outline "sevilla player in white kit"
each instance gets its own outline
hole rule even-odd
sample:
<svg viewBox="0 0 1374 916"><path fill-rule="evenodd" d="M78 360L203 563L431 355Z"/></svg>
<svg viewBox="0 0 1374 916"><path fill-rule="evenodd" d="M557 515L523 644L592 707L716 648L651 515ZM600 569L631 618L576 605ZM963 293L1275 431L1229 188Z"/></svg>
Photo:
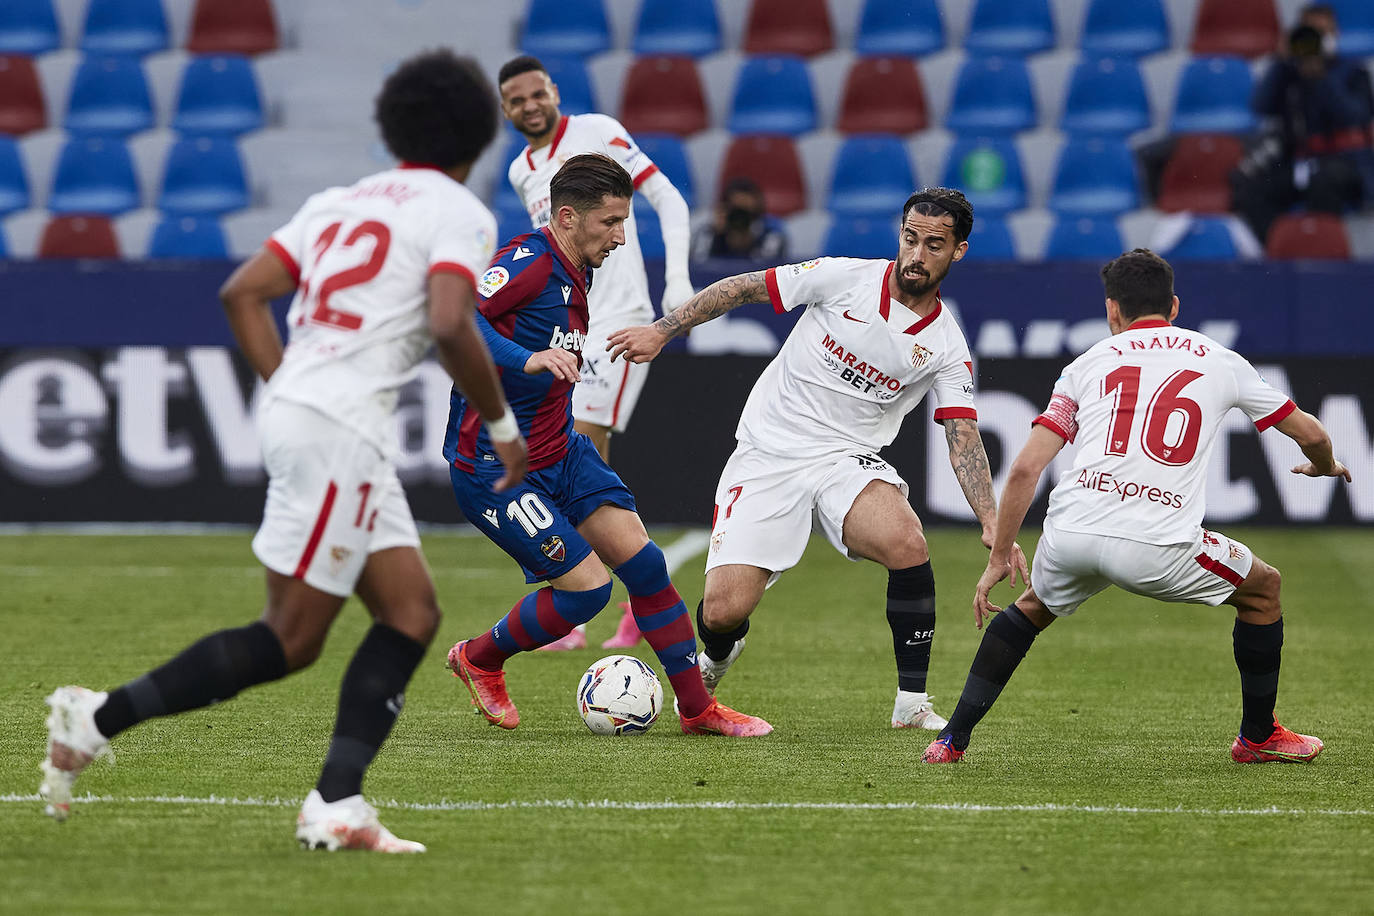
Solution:
<svg viewBox="0 0 1374 916"><path fill-rule="evenodd" d="M527 209L534 229L546 228L550 221L550 181L567 159L587 152L610 156L629 172L636 192L647 199L659 217L665 251L664 315L693 295L688 270L690 239L689 209L680 193L635 143L628 131L615 119L602 114L561 115L558 90L537 58L522 55L504 64L497 78L504 114L529 143L509 165L508 179ZM590 316L580 380L573 391L572 407L576 430L591 438L603 459L608 461L611 435L625 430L647 378L648 365L612 362L606 352L606 336L614 330L654 320L647 277L632 209L625 226L625 242L598 267L589 297ZM624 603L617 633L603 644L603 648L629 648L641 638L628 602ZM585 627L580 627L546 650L585 647Z"/></svg>
<svg viewBox="0 0 1374 916"><path fill-rule="evenodd" d="M898 669L898 691L891 720L893 727L941 728L946 723L932 708L926 685L935 620L934 576L920 522L908 501L908 485L877 452L892 442L907 414L929 395L934 399L934 421L943 424L954 471L990 545L996 510L987 459L977 427L971 360L961 329L941 304L938 288L953 263L964 257L973 210L960 192L936 187L916 193L905 204L896 261L826 258L722 279L652 326L626 329L611 335L612 353L633 360L652 359L672 336L748 302L769 301L777 311L807 308L779 352L753 388L737 428L738 447L725 466L718 484L703 603L698 609L698 632L706 648L698 658L705 682L713 689L742 651L749 617L769 584L800 560L814 524L847 558L875 560L889 570L886 608Z"/></svg>
<svg viewBox="0 0 1374 916"><path fill-rule="evenodd" d="M296 837L306 847L366 849L392 853L424 852L424 845L392 836L362 796L361 780L404 704L404 691L438 626L439 611L413 519L392 462L396 394L434 342L444 365L484 419L506 472L501 488L520 482L527 466L526 448L473 318L476 278L486 270L495 238L495 219L461 182L497 129L497 98L475 62L439 50L406 61L387 79L375 106L383 138L402 166L317 194L226 282L220 293L236 340L258 375L266 381L257 423L269 482L264 518L252 548L267 570L267 604L259 622L209 635L170 661L108 694L65 686L50 696L49 739L41 793L59 820L68 814L73 780L115 735L147 719L206 706L306 667L318 657L333 621L349 595L356 593L375 620L343 677L334 734L318 781L298 815ZM271 300L295 291L287 319L290 343L284 350L270 308Z"/></svg>
<svg viewBox="0 0 1374 916"><path fill-rule="evenodd" d="M931 763L956 762L967 747L972 729L992 705L1039 631L1109 585L1168 601L1234 606L1238 611L1232 640L1243 693L1241 727L1230 752L1236 762L1311 761L1324 747L1320 740L1280 726L1274 717L1283 632L1278 573L1240 542L1203 528L1205 471L1221 423L1232 407L1242 410L1260 431L1273 427L1296 441L1307 459L1293 473L1351 479L1321 423L1263 380L1246 360L1199 332L1172 326L1179 305L1169 264L1148 250L1138 249L1111 261L1102 271L1111 336L1077 358L1065 370L1010 471L988 566L977 586L974 607L977 625L993 613L948 728L928 747L923 759ZM989 589L1010 574L1009 552L1044 470L1068 441L1080 445L1072 468L1064 473L1053 490L1028 589L1004 612L989 602Z"/></svg>

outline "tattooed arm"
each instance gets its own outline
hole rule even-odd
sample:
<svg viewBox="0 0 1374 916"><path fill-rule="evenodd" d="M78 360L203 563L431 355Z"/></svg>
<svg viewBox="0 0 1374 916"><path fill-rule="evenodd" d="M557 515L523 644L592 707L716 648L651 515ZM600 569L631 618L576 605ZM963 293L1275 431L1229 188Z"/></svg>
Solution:
<svg viewBox="0 0 1374 916"><path fill-rule="evenodd" d="M667 341L691 328L724 314L746 303L769 301L769 295L762 270L723 278L696 294L676 309L651 325L626 328L609 335L607 348L611 353L613 361L622 355L629 363L648 362L657 355Z"/></svg>
<svg viewBox="0 0 1374 916"><path fill-rule="evenodd" d="M951 418L943 420L951 464L967 500L983 528L983 543L991 548L996 527L997 512L988 460L975 420L967 418Z"/></svg>

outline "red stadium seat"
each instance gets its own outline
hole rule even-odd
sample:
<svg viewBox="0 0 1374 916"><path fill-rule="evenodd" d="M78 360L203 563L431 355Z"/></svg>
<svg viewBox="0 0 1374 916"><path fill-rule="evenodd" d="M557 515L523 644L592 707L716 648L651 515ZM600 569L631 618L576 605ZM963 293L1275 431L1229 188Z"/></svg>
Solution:
<svg viewBox="0 0 1374 916"><path fill-rule="evenodd" d="M1197 10L1193 37L1190 46L1192 52L1199 55L1218 56L1228 55L1255 58L1275 52L1279 47L1280 27L1274 0L1201 0Z"/></svg>
<svg viewBox="0 0 1374 916"><path fill-rule="evenodd" d="M1242 143L1236 138L1228 135L1194 134L1180 137L1162 172L1156 207L1167 212L1225 213L1231 210L1232 196L1229 174L1244 155Z"/></svg>
<svg viewBox="0 0 1374 916"><path fill-rule="evenodd" d="M206 54L234 53L252 55L278 48L278 33L271 0L197 0L186 48L193 53Z"/></svg>
<svg viewBox="0 0 1374 916"><path fill-rule="evenodd" d="M38 247L37 256L41 258L118 258L120 254L112 223L108 218L101 216L88 216L68 215L53 217L44 228Z"/></svg>
<svg viewBox="0 0 1374 916"><path fill-rule="evenodd" d="M1341 217L1335 214L1319 213L1290 213L1280 217L1271 225L1266 242L1266 255L1272 259L1326 259L1349 260L1351 255L1348 237Z"/></svg>
<svg viewBox="0 0 1374 916"><path fill-rule="evenodd" d="M928 120L924 90L914 59L904 57L875 57L857 59L849 70L843 93L837 125L839 130L851 133L887 133L904 134L926 129Z"/></svg>
<svg viewBox="0 0 1374 916"><path fill-rule="evenodd" d="M632 134L651 133L691 134L706 128L709 122L703 89L695 63L691 58L679 56L638 57L626 76L620 120Z"/></svg>
<svg viewBox="0 0 1374 916"><path fill-rule="evenodd" d="M785 216L807 208L806 194L800 161L792 140L784 136L762 135L736 137L727 150L721 167L720 180L721 189L733 178L744 177L753 180L764 192L766 211L775 216Z"/></svg>
<svg viewBox="0 0 1374 916"><path fill-rule="evenodd" d="M18 135L44 128L46 124L46 112L38 75L31 58L24 55L0 56L0 133Z"/></svg>
<svg viewBox="0 0 1374 916"><path fill-rule="evenodd" d="M743 42L743 50L750 54L791 54L807 56L831 50L834 45L826 0L753 0Z"/></svg>

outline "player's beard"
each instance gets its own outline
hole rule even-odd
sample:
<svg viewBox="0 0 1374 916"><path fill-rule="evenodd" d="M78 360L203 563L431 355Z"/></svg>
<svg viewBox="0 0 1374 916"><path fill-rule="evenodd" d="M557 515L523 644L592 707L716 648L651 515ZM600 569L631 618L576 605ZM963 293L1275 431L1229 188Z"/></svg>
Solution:
<svg viewBox="0 0 1374 916"><path fill-rule="evenodd" d="M938 288L944 277L948 272L948 265L941 271L937 273L928 273L924 279L912 280L907 277L903 265L899 265L895 278L898 288L909 296L922 296L934 289Z"/></svg>

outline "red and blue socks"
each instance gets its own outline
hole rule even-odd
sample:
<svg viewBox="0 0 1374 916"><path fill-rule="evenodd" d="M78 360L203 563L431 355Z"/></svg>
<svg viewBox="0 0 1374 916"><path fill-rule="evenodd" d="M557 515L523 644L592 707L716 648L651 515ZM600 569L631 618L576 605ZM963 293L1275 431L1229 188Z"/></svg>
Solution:
<svg viewBox="0 0 1374 916"><path fill-rule="evenodd" d="M546 586L524 597L499 621L488 631L469 641L466 648L467 659L480 669L491 671L500 670L508 658L520 652L533 650L562 638L579 625L591 620L608 603L612 590L611 582L606 582L603 586L585 591L569 591Z"/></svg>
<svg viewBox="0 0 1374 916"><path fill-rule="evenodd" d="M636 555L614 570L629 592L632 611L639 629L657 656L672 686L681 714L688 717L698 716L713 702L702 682L696 660L696 639L686 605L671 582L662 551L651 540Z"/></svg>

